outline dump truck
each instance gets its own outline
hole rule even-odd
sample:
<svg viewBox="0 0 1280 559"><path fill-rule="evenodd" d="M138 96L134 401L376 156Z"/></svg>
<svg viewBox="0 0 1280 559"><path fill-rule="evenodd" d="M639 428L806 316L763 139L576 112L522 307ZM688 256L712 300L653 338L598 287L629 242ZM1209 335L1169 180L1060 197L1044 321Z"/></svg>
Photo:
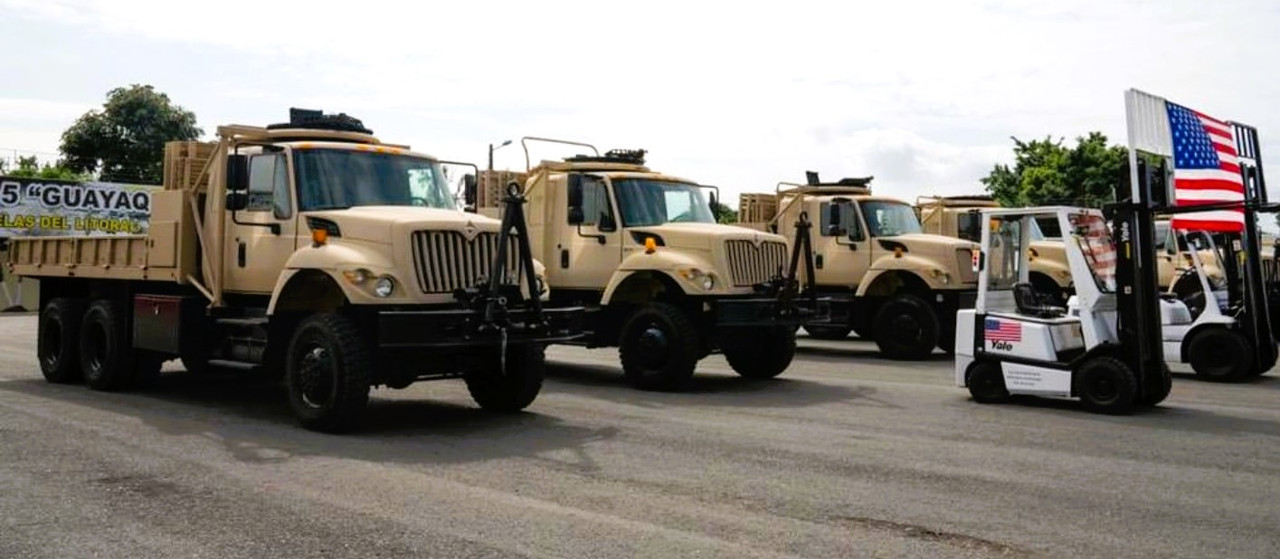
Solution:
<svg viewBox="0 0 1280 559"><path fill-rule="evenodd" d="M744 226L787 234L798 219L816 215L819 226L813 238L814 284L820 295L831 298L830 322L813 321L803 326L812 338L843 339L851 332L874 341L884 355L897 359L923 359L939 348L950 353L954 345L954 314L960 307L972 306L978 278L972 260L977 243L923 232L912 207L899 199L871 194L872 177L848 178L824 184L816 172L807 172L806 184L778 183L773 193L745 193L740 196L739 221Z"/></svg>
<svg viewBox="0 0 1280 559"><path fill-rule="evenodd" d="M507 185L517 184L528 201L528 222L534 255L548 265L546 272L552 308L586 308L585 335L574 343L591 347L618 347L624 375L638 389L675 390L692 378L698 361L714 352L721 351L736 374L749 379L775 378L788 367L796 350L795 331L800 323L821 312L817 299L801 297L794 279L799 257L783 236L716 223L708 198L715 200L715 189L687 179L663 174L645 166L645 150L611 150L603 155L591 144L527 136L521 140L526 156L525 172L497 171L483 173L466 202L480 212L498 216L499 209L492 201ZM545 161L531 167L528 144L542 142L569 145L592 154Z"/></svg>
<svg viewBox="0 0 1280 559"><path fill-rule="evenodd" d="M456 210L439 159L376 138L357 118L294 109L289 122L263 127L236 125L218 127L216 143L172 142L166 146L164 190L153 193L149 231L144 235L104 237L31 237L11 239L8 266L13 274L39 281L41 305L37 332L39 365L46 379L57 384L83 380L95 391L142 387L155 380L164 361L177 357L193 373L220 366L284 377L290 407L304 428L338 432L358 425L374 385L401 389L419 380L461 378L480 407L500 411L522 410L536 398L542 384L545 345L581 334L581 309L541 307L546 294L540 264L533 261L517 210L508 224ZM517 208L522 200L513 193L505 201Z"/></svg>
<svg viewBox="0 0 1280 559"><path fill-rule="evenodd" d="M923 196L917 198L915 206L924 233L946 236L977 242L981 240L982 226L981 209L1001 207L992 197L984 195L963 195L959 196ZM1047 238L1041 229L1041 221L1032 220L1028 251L1029 281L1039 294L1052 299L1055 304L1065 305L1067 298L1074 292L1071 273L1065 255L1063 242L1056 238Z"/></svg>

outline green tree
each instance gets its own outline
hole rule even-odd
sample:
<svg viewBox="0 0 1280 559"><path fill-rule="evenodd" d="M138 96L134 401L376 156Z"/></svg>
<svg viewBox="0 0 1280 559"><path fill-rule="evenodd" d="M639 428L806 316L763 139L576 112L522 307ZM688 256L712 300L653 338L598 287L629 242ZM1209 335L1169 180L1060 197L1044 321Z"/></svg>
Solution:
<svg viewBox="0 0 1280 559"><path fill-rule="evenodd" d="M737 223L738 220L737 211L730 207L717 201L712 203L711 208L712 212L715 217L717 223L724 224L732 224Z"/></svg>
<svg viewBox="0 0 1280 559"><path fill-rule="evenodd" d="M203 133L197 126L195 114L171 103L168 96L155 90L152 85L134 85L110 90L102 110L93 110L83 115L63 133L60 150L64 156L66 166L75 172L88 173L99 172L101 180L158 184L162 181L163 147L165 142L175 140L194 140Z"/></svg>
<svg viewBox="0 0 1280 559"><path fill-rule="evenodd" d="M18 156L16 167L9 169L7 161L0 160L0 175L23 178L34 178L73 181L81 181L89 178L84 174L73 171L65 166L61 162L40 164L35 155L26 157Z"/></svg>
<svg viewBox="0 0 1280 559"><path fill-rule="evenodd" d="M998 163L982 181L989 193L1003 206L1016 207L1035 205L1063 204L1095 206L1114 200L1117 186L1123 184L1128 155L1126 147L1115 145L1109 147L1107 137L1099 132L1092 132L1086 136L1077 138L1075 147L1066 147L1061 139L1054 141L1051 137L1026 142L1013 137L1015 162L1012 166Z"/></svg>

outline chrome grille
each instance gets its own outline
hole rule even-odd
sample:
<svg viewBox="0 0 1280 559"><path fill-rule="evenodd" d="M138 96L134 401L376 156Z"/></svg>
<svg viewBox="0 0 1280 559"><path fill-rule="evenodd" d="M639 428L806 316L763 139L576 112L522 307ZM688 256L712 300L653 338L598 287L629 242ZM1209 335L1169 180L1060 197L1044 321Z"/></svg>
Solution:
<svg viewBox="0 0 1280 559"><path fill-rule="evenodd" d="M787 259L787 245L779 242L764 242L759 244L746 240L733 240L725 242L733 284L739 287L750 286L762 283L781 275Z"/></svg>
<svg viewBox="0 0 1280 559"><path fill-rule="evenodd" d="M457 231L417 231L412 234L412 252L419 285L423 293L449 293L461 288L473 287L489 278L498 247L498 234L485 232L468 241L462 233ZM510 236L509 242L504 283L516 284L518 261L518 247L516 236Z"/></svg>

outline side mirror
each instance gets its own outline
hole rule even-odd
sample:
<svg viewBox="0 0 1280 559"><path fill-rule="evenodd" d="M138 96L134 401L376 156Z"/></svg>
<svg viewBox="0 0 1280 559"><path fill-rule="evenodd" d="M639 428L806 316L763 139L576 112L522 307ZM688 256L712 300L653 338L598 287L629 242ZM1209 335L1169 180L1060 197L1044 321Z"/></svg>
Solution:
<svg viewBox="0 0 1280 559"><path fill-rule="evenodd" d="M249 183L249 161L248 156L237 154L232 154L227 156L226 172L226 189L230 192L235 192L247 190Z"/></svg>
<svg viewBox="0 0 1280 559"><path fill-rule="evenodd" d="M828 205L827 211L828 213L828 222L830 228L837 232L841 229L840 224L841 226L842 213L840 204L833 203Z"/></svg>
<svg viewBox="0 0 1280 559"><path fill-rule="evenodd" d="M597 225L598 230L602 232L612 232L617 230L616 222L613 216L607 213L602 213Z"/></svg>
<svg viewBox="0 0 1280 559"><path fill-rule="evenodd" d="M709 195L709 204L714 211L719 210L719 203L717 195L715 191L712 191Z"/></svg>
<svg viewBox="0 0 1280 559"><path fill-rule="evenodd" d="M248 206L249 200L248 194L244 192L228 192L226 199L226 209L233 212L245 210Z"/></svg>
<svg viewBox="0 0 1280 559"><path fill-rule="evenodd" d="M572 206L568 208L568 221L569 225L581 225L585 220L584 214L582 208L579 206Z"/></svg>
<svg viewBox="0 0 1280 559"><path fill-rule="evenodd" d="M476 175L468 173L463 176L463 189L464 205L471 207L477 203L477 180Z"/></svg>

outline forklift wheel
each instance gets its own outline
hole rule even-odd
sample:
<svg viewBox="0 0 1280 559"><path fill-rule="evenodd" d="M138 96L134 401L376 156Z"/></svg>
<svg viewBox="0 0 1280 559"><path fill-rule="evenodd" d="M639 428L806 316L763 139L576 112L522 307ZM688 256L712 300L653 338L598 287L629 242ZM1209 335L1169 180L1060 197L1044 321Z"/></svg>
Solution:
<svg viewBox="0 0 1280 559"><path fill-rule="evenodd" d="M1213 381L1232 381L1239 380L1247 376L1253 368L1253 352L1248 341L1239 333L1223 328L1211 328L1196 332L1188 342L1187 348L1188 362L1199 377Z"/></svg>
<svg viewBox="0 0 1280 559"><path fill-rule="evenodd" d="M1119 415L1129 413L1135 403L1138 389L1136 375L1125 363L1112 357L1099 356L1088 359L1075 371L1076 395L1081 398L1086 408L1095 412Z"/></svg>
<svg viewBox="0 0 1280 559"><path fill-rule="evenodd" d="M966 382L972 397L975 402L986 404L991 403L1001 403L1010 397L1005 384L1001 367L998 363L987 361L977 361L970 366L967 375Z"/></svg>

